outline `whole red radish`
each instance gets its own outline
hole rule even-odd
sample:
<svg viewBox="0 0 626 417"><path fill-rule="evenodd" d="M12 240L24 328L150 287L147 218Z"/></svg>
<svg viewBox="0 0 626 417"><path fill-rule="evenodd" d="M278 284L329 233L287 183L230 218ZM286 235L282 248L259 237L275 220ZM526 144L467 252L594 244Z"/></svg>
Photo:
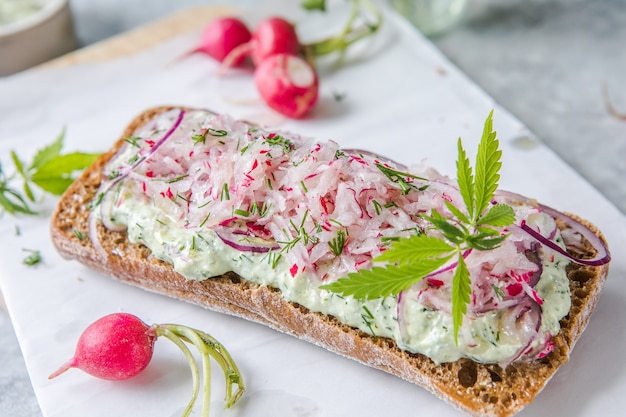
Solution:
<svg viewBox="0 0 626 417"><path fill-rule="evenodd" d="M285 19L278 17L270 17L261 21L254 30L251 37L251 48L250 55L255 66L258 65L269 56L282 53L296 55L300 49L300 43L294 25Z"/></svg>
<svg viewBox="0 0 626 417"><path fill-rule="evenodd" d="M240 371L230 355L223 345L209 334L186 326L175 324L157 324L149 326L134 315L123 313L115 313L100 318L88 327L79 338L74 356L56 371L50 375L49 379L54 378L71 368L78 368L98 378L110 380L121 380L130 378L144 370L152 358L154 343L158 337L163 336L176 344L188 360L192 375L193 391L192 396L182 416L187 417L191 414L200 389L200 373L194 357L186 344L193 344L201 354L202 362L204 395L201 413L201 417L208 417L210 406L210 380L211 376L209 362L211 358L215 359L223 370L226 381L226 408L230 407L238 401L245 389Z"/></svg>
<svg viewBox="0 0 626 417"><path fill-rule="evenodd" d="M116 313L105 316L91 324L79 338L74 356L57 371L50 375L50 380L71 368L78 368L91 375L105 380L121 380L130 378L141 372L149 363L152 357L154 343L157 337L153 330L134 315L121 313Z"/></svg>
<svg viewBox="0 0 626 417"><path fill-rule="evenodd" d="M251 38L251 34L247 26L239 19L232 17L223 17L213 20L204 30L199 45L191 52L201 52L210 56L220 62L224 62L226 58L230 54L237 48L249 42ZM229 66L239 66L245 62L246 54L238 54L235 56L231 55L229 62Z"/></svg>
<svg viewBox="0 0 626 417"><path fill-rule="evenodd" d="M261 96L269 107L290 118L301 118L313 108L318 98L318 77L313 67L300 57L288 54L278 54L267 57L259 64L254 73L255 84Z"/></svg>

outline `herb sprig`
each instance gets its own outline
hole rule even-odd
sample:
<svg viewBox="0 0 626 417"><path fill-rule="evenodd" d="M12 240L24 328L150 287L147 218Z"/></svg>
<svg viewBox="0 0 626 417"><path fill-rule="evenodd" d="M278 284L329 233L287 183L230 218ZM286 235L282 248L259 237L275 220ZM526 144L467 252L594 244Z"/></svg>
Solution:
<svg viewBox="0 0 626 417"><path fill-rule="evenodd" d="M93 163L99 154L77 152L62 154L63 143L65 135L65 129L58 136L54 142L37 151L30 163L26 164L13 149L10 153L11 159L15 167L15 171L11 176L7 175L0 164L0 212L6 212L13 215L20 213L30 215L38 214L35 210L31 208L31 204L38 201L35 191L36 187L52 195L61 195L75 179L75 174ZM22 178L22 192L14 186L14 180Z"/></svg>
<svg viewBox="0 0 626 417"><path fill-rule="evenodd" d="M502 154L493 127L493 110L486 119L475 163L475 173L459 138L458 143L457 176L458 188L465 207L460 208L446 200L445 205L449 212L445 215L432 208L430 215L422 216L437 233L431 234L422 233L394 241L390 248L372 260L375 263L385 263L385 266L376 266L353 273L332 283L320 287L323 289L359 299L372 299L396 295L406 290L424 278L445 271L454 270L451 290L453 327L455 342L458 343L458 334L471 296L471 278L465 259L473 250L491 250L497 248L508 236L502 229L515 221L514 209L505 204L491 204L500 179L501 159Z"/></svg>
<svg viewBox="0 0 626 417"><path fill-rule="evenodd" d="M36 250L27 249L23 249L23 251L30 253L23 259L22 263L25 265L30 266L34 266L40 264L42 261L42 257L40 251Z"/></svg>
<svg viewBox="0 0 626 417"><path fill-rule="evenodd" d="M311 56L319 56L326 55L337 52L341 57L351 45L362 39L364 39L375 34L381 26L383 21L383 15L381 11L373 1L369 0L351 0L351 11L345 24L342 30L336 35L307 44L303 45L303 49ZM312 11L326 12L328 8L325 0L302 0L300 4L305 10Z"/></svg>

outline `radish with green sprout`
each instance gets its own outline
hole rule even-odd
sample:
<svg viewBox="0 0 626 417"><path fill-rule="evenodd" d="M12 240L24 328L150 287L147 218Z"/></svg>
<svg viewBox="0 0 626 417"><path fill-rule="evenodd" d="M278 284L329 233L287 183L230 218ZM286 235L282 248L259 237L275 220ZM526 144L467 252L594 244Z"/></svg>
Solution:
<svg viewBox="0 0 626 417"><path fill-rule="evenodd" d="M78 340L74 356L56 371L50 375L49 379L55 378L71 368L78 368L91 375L105 380L124 380L135 376L144 370L151 360L156 339L162 335L178 346L188 360L192 372L193 384L192 397L184 412L183 417L190 415L200 390L200 370L187 344L191 344L198 349L201 355L203 378L203 396L202 417L208 416L210 403L210 359L214 358L223 370L226 380L226 408L232 407L244 392L242 376L234 361L223 345L207 333L177 324L156 324L149 326L133 314L115 313L103 317L88 326Z"/></svg>
<svg viewBox="0 0 626 417"><path fill-rule="evenodd" d="M210 23L205 31L205 35L198 50L217 50L221 53L209 54L221 63L221 75L228 69L241 64L249 57L254 67L254 78L256 87L265 103L274 110L285 116L292 118L300 118L307 114L318 101L318 77L314 64L314 58L336 52L342 55L353 44L375 33L382 24L382 15L372 0L353 0L350 14L343 30L336 36L306 44L301 43L294 24L279 16L272 16L262 19L247 37L238 35L248 30L242 22L237 31L225 23L228 18L222 18ZM325 10L325 1L304 2L302 6L309 10Z"/></svg>

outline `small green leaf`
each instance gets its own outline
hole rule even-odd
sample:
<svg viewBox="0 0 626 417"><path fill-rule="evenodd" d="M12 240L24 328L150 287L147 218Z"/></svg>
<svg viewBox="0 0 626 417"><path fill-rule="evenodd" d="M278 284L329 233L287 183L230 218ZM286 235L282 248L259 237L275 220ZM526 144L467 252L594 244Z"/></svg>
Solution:
<svg viewBox="0 0 626 417"><path fill-rule="evenodd" d="M433 209L430 217L428 216L422 216L427 220L432 223L435 227L441 231L447 239L456 244L460 244L464 242L466 237L465 231L457 227L449 222L447 218L441 216L436 209Z"/></svg>
<svg viewBox="0 0 626 417"><path fill-rule="evenodd" d="M39 150L35 155L28 169L29 171L36 170L41 166L46 163L57 157L60 153L63 146L63 142L65 135L65 129L63 129L55 141L51 144Z"/></svg>
<svg viewBox="0 0 626 417"><path fill-rule="evenodd" d="M470 224L470 221L468 217L461 210L451 203L447 201L444 200L444 202L449 211L461 222L468 224Z"/></svg>
<svg viewBox="0 0 626 417"><path fill-rule="evenodd" d="M0 207L2 207L4 211L5 211L13 215L16 211L11 201L2 194L0 194Z"/></svg>
<svg viewBox="0 0 626 417"><path fill-rule="evenodd" d="M498 142L496 138L496 134L493 130L493 121L492 123L493 109L485 122L482 137L478 149L476 162L475 185L475 218L481 215L483 211L487 208L497 188L500 177L499 172L502 164L500 160L502 153L498 148Z"/></svg>
<svg viewBox="0 0 626 417"><path fill-rule="evenodd" d="M377 257L373 259L373 262L391 262L401 264L413 264L425 259L432 258L447 254L453 251L454 247L450 246L445 240L435 237L422 234L418 235L413 235L404 239L400 239L392 243L391 247Z"/></svg>
<svg viewBox="0 0 626 417"><path fill-rule="evenodd" d="M498 236L503 235L501 231L495 228L489 227L491 226L478 225L475 230L481 234L488 236Z"/></svg>
<svg viewBox="0 0 626 417"><path fill-rule="evenodd" d="M23 188L26 195L28 199L32 202L36 201L35 200L35 197L33 192L28 182L26 180L23 185Z"/></svg>
<svg viewBox="0 0 626 417"><path fill-rule="evenodd" d="M391 265L384 267L374 267L371 269L363 269L355 273L350 273L347 278L342 278L330 284L320 286L320 288L333 292L339 293L345 296L352 296L357 299L373 299L397 294L407 289L419 281L427 275L435 271L447 262L451 258L449 257L424 260L416 264L412 264L408 267Z"/></svg>
<svg viewBox="0 0 626 417"><path fill-rule="evenodd" d="M511 225L515 220L515 214L513 210L509 205L503 204L497 204L491 206L489 210L482 216L478 219L477 223L483 225L488 225L498 227L505 227Z"/></svg>
<svg viewBox="0 0 626 417"><path fill-rule="evenodd" d="M453 327L455 343L458 345L458 333L462 324L463 318L467 311L467 304L469 303L471 292L471 285L470 274L465 263L462 253L459 253L457 266L453 277L452 288L452 307Z"/></svg>
<svg viewBox="0 0 626 417"><path fill-rule="evenodd" d="M14 150L11 150L10 155L11 153L11 158L16 168L17 173L22 177L24 181L23 188L27 198L32 202L36 200L29 183L28 173L25 172L23 163L16 154Z"/></svg>
<svg viewBox="0 0 626 417"><path fill-rule="evenodd" d="M459 137L457 148L458 148L457 169L457 179L460 192L468 212L469 217L473 219L474 217L475 194L474 183L474 179L469 160L464 149L460 138Z"/></svg>
<svg viewBox="0 0 626 417"><path fill-rule="evenodd" d="M30 176L34 181L39 178L59 177L60 176L70 174L76 171L82 170L89 166L98 158L99 154L92 154L77 152L67 154L58 156L50 160L39 166L38 170Z"/></svg>
<svg viewBox="0 0 626 417"><path fill-rule="evenodd" d="M493 249L499 246L509 235L498 236L494 236L490 234L480 233L468 236L466 243L471 247L482 251L489 250Z"/></svg>
<svg viewBox="0 0 626 417"><path fill-rule="evenodd" d="M203 134L195 134L191 138L195 145L196 144L205 144L206 142L206 136Z"/></svg>
<svg viewBox="0 0 626 417"><path fill-rule="evenodd" d="M23 259L22 263L28 266L33 266L38 264L41 263L42 259L40 252L37 250L22 249L26 252L29 252L29 255Z"/></svg>
<svg viewBox="0 0 626 417"><path fill-rule="evenodd" d="M33 215L37 213L30 209L30 208L25 200L19 193L12 189L4 187L0 187L0 205L4 210L10 214L20 213Z"/></svg>
<svg viewBox="0 0 626 417"><path fill-rule="evenodd" d="M18 173L23 177L24 177L24 173L23 164L15 152L15 151L11 150L11 158L15 166Z"/></svg>
<svg viewBox="0 0 626 417"><path fill-rule="evenodd" d="M31 175L31 181L44 190L55 195L60 195L73 183L74 179L71 174L77 171L81 171L93 163L99 155L76 152L64 155L60 155L40 166L38 170Z"/></svg>
<svg viewBox="0 0 626 417"><path fill-rule="evenodd" d="M71 178L59 177L49 177L47 178L38 178L34 183L42 189L47 192L51 194L59 196L63 194L67 189L75 180Z"/></svg>
<svg viewBox="0 0 626 417"><path fill-rule="evenodd" d="M24 197L15 188L10 188L8 184L15 176L8 177L4 175L0 163L0 208L10 214L22 213L27 214L38 214L29 207L27 200L35 203L36 199L33 184L50 193L58 195L62 194L65 190L74 180L73 176L77 171L81 171L93 163L99 155L76 152L65 155L61 155L65 133L64 128L54 142L37 151L27 169L25 163L21 161L15 151L9 152L17 173L24 179L23 190Z"/></svg>

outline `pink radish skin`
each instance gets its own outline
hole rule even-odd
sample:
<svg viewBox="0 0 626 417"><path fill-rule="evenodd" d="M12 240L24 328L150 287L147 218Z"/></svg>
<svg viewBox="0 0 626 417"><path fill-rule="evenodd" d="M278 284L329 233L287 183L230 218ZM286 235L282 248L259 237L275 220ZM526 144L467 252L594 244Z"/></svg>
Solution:
<svg viewBox="0 0 626 417"><path fill-rule="evenodd" d="M224 62L227 57L237 48L249 42L251 38L251 34L247 26L239 19L232 17L225 17L213 20L204 30L198 47L192 51L192 53L201 52L210 56L219 62ZM231 58L228 66L240 66L245 62L246 54L239 54Z"/></svg>
<svg viewBox="0 0 626 417"><path fill-rule="evenodd" d="M250 55L255 66L259 65L263 61L268 57L272 55L284 53L286 54L297 55L300 49L300 43L294 25L283 18L277 17L271 17L261 21L254 30L251 37L251 46Z"/></svg>
<svg viewBox="0 0 626 417"><path fill-rule="evenodd" d="M255 70L254 76L256 87L266 104L276 111L290 118L301 118L310 111L318 100L318 77L312 66L303 59L297 56L286 54L275 54L262 61Z"/></svg>
<svg viewBox="0 0 626 417"><path fill-rule="evenodd" d="M156 336L153 330L134 315L121 313L115 313L103 317L91 324L79 338L74 356L50 376L49 379L54 378L71 368L78 368L91 375L106 380L122 380L130 378L144 370L151 360Z"/></svg>

